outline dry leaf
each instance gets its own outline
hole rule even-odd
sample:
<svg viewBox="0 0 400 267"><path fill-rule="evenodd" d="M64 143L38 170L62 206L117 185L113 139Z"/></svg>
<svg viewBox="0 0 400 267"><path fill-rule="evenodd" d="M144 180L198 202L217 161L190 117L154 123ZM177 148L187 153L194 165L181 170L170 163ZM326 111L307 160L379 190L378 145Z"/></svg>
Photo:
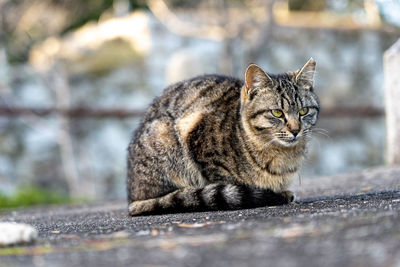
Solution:
<svg viewBox="0 0 400 267"><path fill-rule="evenodd" d="M364 191L368 191L374 188L371 186L365 186L367 187L362 187L361 190Z"/></svg>
<svg viewBox="0 0 400 267"><path fill-rule="evenodd" d="M126 231L118 231L120 232L116 232L110 235L114 238L118 238L117 239L119 238L121 239L128 238L130 235L130 233Z"/></svg>
<svg viewBox="0 0 400 267"><path fill-rule="evenodd" d="M153 236L157 236L159 233L160 232L156 229L152 229L154 230L151 230L151 235Z"/></svg>
<svg viewBox="0 0 400 267"><path fill-rule="evenodd" d="M290 226L292 227L281 229L277 229L275 232L275 236L280 237L286 239L291 239L307 235L308 236L314 236L320 233L319 232L319 231L313 227L304 226L296 225Z"/></svg>

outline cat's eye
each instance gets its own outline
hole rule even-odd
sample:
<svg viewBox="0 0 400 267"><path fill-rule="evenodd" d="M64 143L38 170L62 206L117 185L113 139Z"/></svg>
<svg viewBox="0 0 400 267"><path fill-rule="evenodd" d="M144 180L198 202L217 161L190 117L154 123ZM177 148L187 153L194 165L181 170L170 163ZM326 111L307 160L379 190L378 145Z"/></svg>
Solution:
<svg viewBox="0 0 400 267"><path fill-rule="evenodd" d="M272 115L278 118L282 117L283 116L283 112L282 111L278 109L275 109L271 111Z"/></svg>
<svg viewBox="0 0 400 267"><path fill-rule="evenodd" d="M308 113L309 109L306 107L302 108L300 111L299 109L299 114L302 116L306 115Z"/></svg>

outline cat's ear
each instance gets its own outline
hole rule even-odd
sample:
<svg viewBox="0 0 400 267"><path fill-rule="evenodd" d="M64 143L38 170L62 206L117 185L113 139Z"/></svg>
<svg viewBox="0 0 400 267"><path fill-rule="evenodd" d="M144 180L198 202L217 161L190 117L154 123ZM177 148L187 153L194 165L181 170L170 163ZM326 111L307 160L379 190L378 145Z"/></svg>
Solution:
<svg viewBox="0 0 400 267"><path fill-rule="evenodd" d="M249 65L246 71L245 78L245 86L244 90L247 96L247 94L251 91L255 89L256 88L263 88L272 87L273 85L273 81L260 67L255 64L250 64L252 65Z"/></svg>
<svg viewBox="0 0 400 267"><path fill-rule="evenodd" d="M314 81L314 77L316 66L316 60L315 62L313 58L310 58L304 66L300 69L295 72L295 82L301 87L308 90L312 90L313 88Z"/></svg>

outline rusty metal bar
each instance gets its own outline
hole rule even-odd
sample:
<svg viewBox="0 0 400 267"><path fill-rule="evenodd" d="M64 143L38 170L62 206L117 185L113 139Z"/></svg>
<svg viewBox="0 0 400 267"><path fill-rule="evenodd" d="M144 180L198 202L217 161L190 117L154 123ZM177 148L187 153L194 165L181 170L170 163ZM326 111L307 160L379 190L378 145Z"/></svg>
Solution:
<svg viewBox="0 0 400 267"><path fill-rule="evenodd" d="M368 118L375 117L380 117L385 115L385 113L384 109L376 107L368 106L356 106L352 107L348 106L338 106L334 107L330 107L324 108L323 106L320 115L321 118L330 117L364 117Z"/></svg>
<svg viewBox="0 0 400 267"><path fill-rule="evenodd" d="M73 118L88 118L86 117L95 118L116 118L120 119L140 117L144 114L144 110L133 110L118 108L98 108L78 107L69 109L51 108L20 107L14 107L0 106L0 116L7 117L30 116L43 116L58 115L56 114L67 116ZM364 117L368 118L373 117L380 117L385 115L384 109L370 106L360 106L350 107L338 106L336 107L332 107L322 108L320 116L322 118L339 117Z"/></svg>
<svg viewBox="0 0 400 267"><path fill-rule="evenodd" d="M80 107L68 109L52 108L21 107L12 107L0 106L0 116L12 117L25 116L39 116L62 115L67 116L73 118L84 118L88 117L95 118L116 118L120 119L129 118L139 117L143 115L144 111L142 110L131 110L115 108L111 109L101 108L96 108Z"/></svg>

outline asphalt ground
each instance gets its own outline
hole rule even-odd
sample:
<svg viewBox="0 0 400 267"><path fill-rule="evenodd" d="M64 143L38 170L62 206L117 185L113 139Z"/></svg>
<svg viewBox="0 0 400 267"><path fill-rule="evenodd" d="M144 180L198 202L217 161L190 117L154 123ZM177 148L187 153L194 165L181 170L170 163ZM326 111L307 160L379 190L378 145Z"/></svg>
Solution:
<svg viewBox="0 0 400 267"><path fill-rule="evenodd" d="M309 179L302 179L301 184L297 183L293 186L297 199L295 204L282 206L232 211L187 213L152 216L130 217L127 213L127 204L124 200L87 205L39 207L0 212L0 222L10 221L27 223L35 227L39 232L39 239L33 244L0 248L0 266L231 266L400 266L400 167L381 167L357 173Z"/></svg>

